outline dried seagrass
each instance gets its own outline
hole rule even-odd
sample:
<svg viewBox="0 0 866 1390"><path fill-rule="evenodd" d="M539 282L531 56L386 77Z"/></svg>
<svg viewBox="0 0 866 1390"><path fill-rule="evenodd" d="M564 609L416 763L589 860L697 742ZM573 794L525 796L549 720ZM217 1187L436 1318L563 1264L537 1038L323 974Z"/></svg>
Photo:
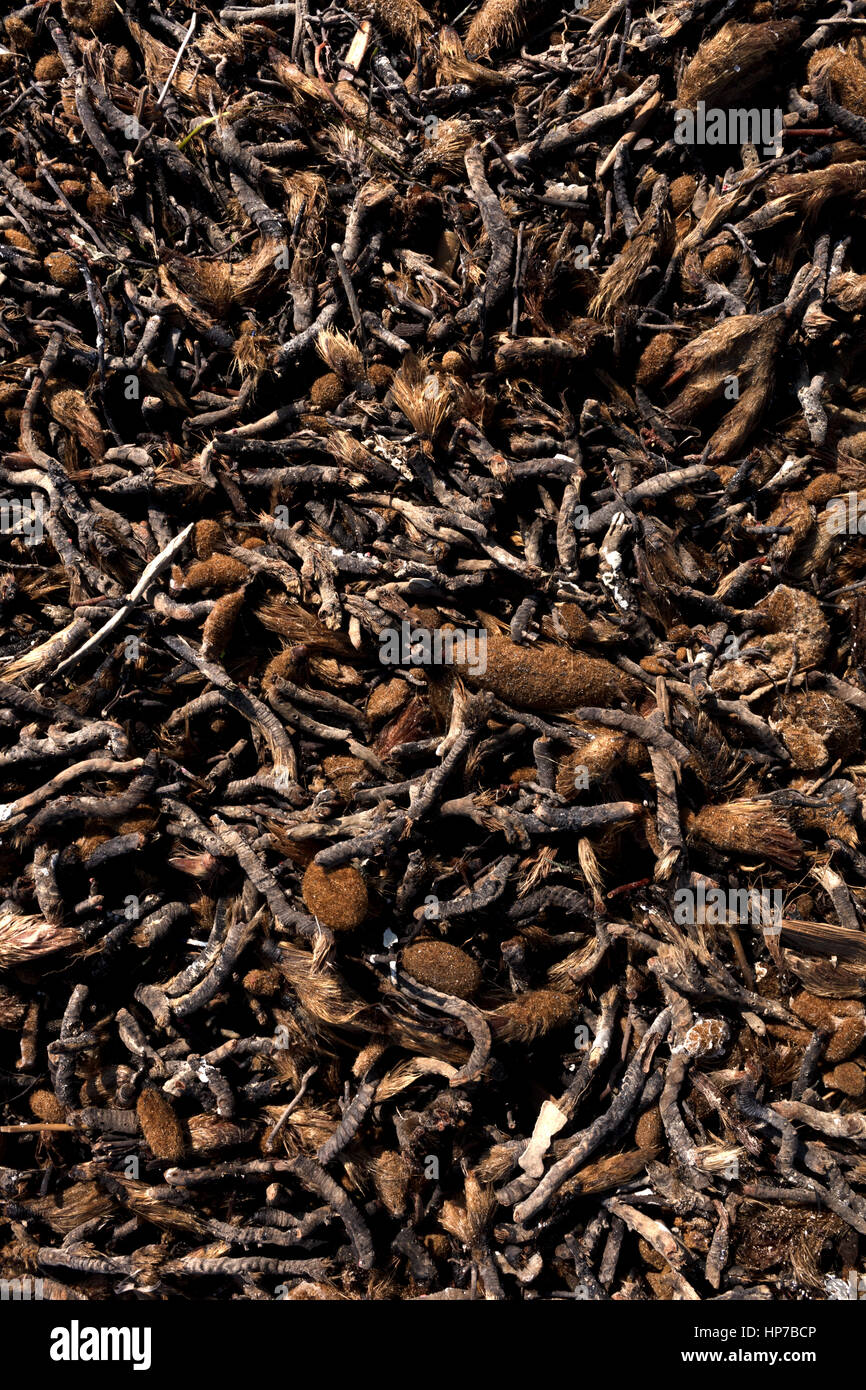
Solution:
<svg viewBox="0 0 866 1390"><path fill-rule="evenodd" d="M178 1L60 0L0 18L0 866L0 1281L40 1276L52 1298L372 1300L821 1300L842 1297L865 1228L866 886L863 737L866 712L865 41L857 6L737 0L726 6L533 5L526 0L228 4L211 15Z"/></svg>

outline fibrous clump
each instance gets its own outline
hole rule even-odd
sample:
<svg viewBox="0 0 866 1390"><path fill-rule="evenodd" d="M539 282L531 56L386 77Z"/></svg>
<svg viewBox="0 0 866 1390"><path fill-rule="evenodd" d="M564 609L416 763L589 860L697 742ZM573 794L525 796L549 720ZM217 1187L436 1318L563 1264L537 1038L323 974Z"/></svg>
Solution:
<svg viewBox="0 0 866 1390"><path fill-rule="evenodd" d="M794 868L802 853L802 844L783 815L767 803L749 798L724 804L704 806L697 814L687 813L686 822L691 836L739 857L766 857L790 868Z"/></svg>
<svg viewBox="0 0 866 1390"><path fill-rule="evenodd" d="M30 1110L35 1117L50 1123L63 1123L66 1118L66 1112L53 1092L46 1090L36 1090L29 1097Z"/></svg>
<svg viewBox="0 0 866 1390"><path fill-rule="evenodd" d="M51 385L46 392L46 397L52 417L74 435L96 463L101 461L105 451L102 429L98 418L81 391L58 382Z"/></svg>
<svg viewBox="0 0 866 1390"><path fill-rule="evenodd" d="M212 588L225 588L239 584L247 577L248 571L244 564L230 556L213 553L206 558L193 563L182 576L178 576L174 586L179 589L192 590Z"/></svg>
<svg viewBox="0 0 866 1390"><path fill-rule="evenodd" d="M202 629L202 650L204 656L219 655L227 646L243 607L245 595L243 588L232 593L224 594L217 600Z"/></svg>
<svg viewBox="0 0 866 1390"><path fill-rule="evenodd" d="M489 1019L494 1035L502 1041L529 1041L569 1022L574 1012L574 999L566 993L550 989L537 989L521 995L491 1012Z"/></svg>
<svg viewBox="0 0 866 1390"><path fill-rule="evenodd" d="M783 701L784 717L779 723L779 731L797 768L807 771L815 771L842 752L854 755L858 752L861 740L861 726L858 716L839 700L824 692L796 692Z"/></svg>
<svg viewBox="0 0 866 1390"><path fill-rule="evenodd" d="M677 385L677 394L668 407L669 416L680 424L697 420L712 407L718 408L728 401L732 402L721 424L714 432L709 442L709 457L714 461L723 462L744 445L770 404L775 378L777 355L786 331L785 319L779 315L761 318L749 314L723 320L680 349L673 361L673 371L667 383L668 390Z"/></svg>
<svg viewBox="0 0 866 1390"><path fill-rule="evenodd" d="M527 0L485 0L471 21L466 36L466 47L471 54L485 55L513 41L524 30L532 9Z"/></svg>
<svg viewBox="0 0 866 1390"><path fill-rule="evenodd" d="M51 279L54 284L68 288L76 286L80 280L80 273L77 265L72 257L64 251L57 251L49 254L45 259L45 264Z"/></svg>
<svg viewBox="0 0 866 1390"><path fill-rule="evenodd" d="M143 1090L137 1102L136 1113L148 1147L155 1157L177 1161L184 1155L186 1144L183 1129L171 1101L160 1091L151 1088Z"/></svg>
<svg viewBox="0 0 866 1390"><path fill-rule="evenodd" d="M411 977L443 993L466 999L470 998L476 993L481 981L481 970L477 963L462 950L446 942L432 940L418 942L407 948L402 955L402 966Z"/></svg>
<svg viewBox="0 0 866 1390"><path fill-rule="evenodd" d="M729 20L714 36L703 43L683 72L677 91L677 99L681 106L691 106L702 100L709 106L736 105L762 83L778 64L778 56L797 40L800 33L800 23L794 19L757 24L744 24Z"/></svg>
<svg viewBox="0 0 866 1390"><path fill-rule="evenodd" d="M866 68L862 61L862 52L858 54L853 44L845 53L836 48L819 49L811 57L808 67L810 81L822 78L828 81L830 90L841 106L860 116L866 116Z"/></svg>
<svg viewBox="0 0 866 1390"><path fill-rule="evenodd" d="M866 709L866 265L866 42L856 7L763 0L710 5L474 0L468 9L410 0L134 6L106 0L17 1L0 20L0 1030L0 1282L43 1277L52 1297L196 1301L653 1301L834 1300L851 1287L866 1207L866 877L862 719ZM188 1338L202 1376L220 1335Z"/></svg>
<svg viewBox="0 0 866 1390"><path fill-rule="evenodd" d="M15 967L35 965L57 952L68 950L82 943L81 935L73 928L59 927L36 916L15 913L0 908L0 970L9 970Z"/></svg>
<svg viewBox="0 0 866 1390"><path fill-rule="evenodd" d="M98 34L107 27L115 12L114 7L110 0L62 0L62 11L64 18L73 30L84 35Z"/></svg>
<svg viewBox="0 0 866 1390"><path fill-rule="evenodd" d="M678 339L672 334L661 332L653 335L641 354L637 369L636 379L641 386L647 387L652 386L659 382L665 374L678 347Z"/></svg>
<svg viewBox="0 0 866 1390"><path fill-rule="evenodd" d="M305 904L310 913L319 919L323 925L339 931L351 930L361 925L367 916L369 908L369 900L365 882L359 871L351 867L340 868L329 871L312 862L305 872L302 885L302 891Z"/></svg>
<svg viewBox="0 0 866 1390"><path fill-rule="evenodd" d="M474 674L470 666L458 667L467 683L489 691L508 704L514 703L529 710L564 711L582 706L600 706L620 702L636 690L634 682L605 659L542 644L529 648L516 646L507 638L488 632L486 648L486 670L481 674Z"/></svg>
<svg viewBox="0 0 866 1390"><path fill-rule="evenodd" d="M829 627L820 604L814 596L802 590L780 585L769 596L758 603L755 610L768 629L742 646L742 658L732 654L733 659L717 666L710 679L713 690L720 695L738 695L751 692L771 681L785 680L793 664L802 672L817 667L824 657L829 643ZM754 649L757 660L747 659L750 648Z"/></svg>

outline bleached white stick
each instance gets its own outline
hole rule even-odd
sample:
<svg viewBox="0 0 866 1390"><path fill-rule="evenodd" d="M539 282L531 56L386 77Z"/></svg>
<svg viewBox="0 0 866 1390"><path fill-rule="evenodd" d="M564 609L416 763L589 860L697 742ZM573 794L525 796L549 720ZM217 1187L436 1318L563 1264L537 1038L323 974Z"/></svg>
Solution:
<svg viewBox="0 0 866 1390"><path fill-rule="evenodd" d="M179 66L186 48L190 40L195 29L197 17L194 13L189 28L182 42L172 67L156 103L159 108L162 105L173 78Z"/></svg>
<svg viewBox="0 0 866 1390"><path fill-rule="evenodd" d="M127 596L123 604L96 633L92 634L80 648L65 659L55 668L56 675L96 646L125 619L152 580L157 576L181 549L195 524L191 522L148 564L134 587Z"/></svg>

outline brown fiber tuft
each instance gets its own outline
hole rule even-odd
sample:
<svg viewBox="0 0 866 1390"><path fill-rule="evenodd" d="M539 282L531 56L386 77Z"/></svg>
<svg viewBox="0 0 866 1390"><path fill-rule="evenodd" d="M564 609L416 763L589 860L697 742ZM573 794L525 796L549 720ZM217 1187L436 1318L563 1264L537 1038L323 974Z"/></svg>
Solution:
<svg viewBox="0 0 866 1390"><path fill-rule="evenodd" d="M745 798L727 803L706 806L695 815L687 812L685 820L691 837L727 852L738 858L766 858L792 869L800 862L804 847L780 811L767 802Z"/></svg>
<svg viewBox="0 0 866 1390"><path fill-rule="evenodd" d="M194 590L210 588L227 588L237 585L248 578L249 571L242 562L226 555L213 554L208 559L194 562L188 568L177 585L179 589Z"/></svg>
<svg viewBox="0 0 866 1390"><path fill-rule="evenodd" d="M207 659L221 655L229 644L244 603L245 591L242 587L236 591L222 595L216 602L212 610L205 620L202 633L202 655Z"/></svg>
<svg viewBox="0 0 866 1390"><path fill-rule="evenodd" d="M369 900L365 882L358 870L350 866L328 871L312 862L305 873L302 885L302 894L307 910L325 926L338 931L351 930L361 925L369 913Z"/></svg>
<svg viewBox="0 0 866 1390"><path fill-rule="evenodd" d="M137 1102L136 1111L145 1141L155 1158L178 1160L182 1158L186 1149L183 1128L170 1101L162 1091L147 1087L141 1094Z"/></svg>
<svg viewBox="0 0 866 1390"><path fill-rule="evenodd" d="M636 696L638 689L636 682L603 659L540 643L530 647L513 644L508 637L487 633L487 672L474 675L468 666L455 665L468 685L489 691L510 706L531 710L565 711L582 706L608 706Z"/></svg>
<svg viewBox="0 0 866 1390"><path fill-rule="evenodd" d="M517 996L511 1001L488 1013L486 1017L495 1038L502 1041L530 1041L536 1037L568 1023L574 1015L575 1004L572 996L555 990L537 989Z"/></svg>
<svg viewBox="0 0 866 1390"><path fill-rule="evenodd" d="M732 107L767 80L767 73L778 67L778 56L796 42L800 33L800 24L796 21L775 21L764 24L743 24L729 21L714 36L703 43L685 69L678 85L677 102L680 107L694 107L700 99L709 107L716 106Z"/></svg>
<svg viewBox="0 0 866 1390"><path fill-rule="evenodd" d="M415 943L407 948L402 954L402 965L407 974L419 982L443 993L466 999L470 998L476 993L481 981L481 970L475 961L462 950L446 942L431 940Z"/></svg>
<svg viewBox="0 0 866 1390"><path fill-rule="evenodd" d="M66 1119L66 1111L53 1092L46 1089L40 1089L33 1092L28 1099L31 1112L38 1119L50 1123L63 1123Z"/></svg>

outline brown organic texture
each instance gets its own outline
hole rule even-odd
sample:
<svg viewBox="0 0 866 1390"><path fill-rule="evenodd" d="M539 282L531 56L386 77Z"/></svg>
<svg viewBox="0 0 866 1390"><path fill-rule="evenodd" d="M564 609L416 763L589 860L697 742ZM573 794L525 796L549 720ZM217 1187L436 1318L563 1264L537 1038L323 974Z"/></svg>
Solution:
<svg viewBox="0 0 866 1390"><path fill-rule="evenodd" d="M113 6L110 0L61 0L62 13L64 18L75 32L89 36L94 33L98 34L106 28L112 16Z"/></svg>
<svg viewBox="0 0 866 1390"><path fill-rule="evenodd" d="M485 56L507 44L512 44L525 29L533 7L530 0L484 0L473 17L466 33L466 45L471 54Z"/></svg>
<svg viewBox="0 0 866 1390"><path fill-rule="evenodd" d="M494 1009L489 1016L491 1029L498 1040L527 1042L550 1031L563 1028L573 1016L574 1000L570 994L548 989L531 990Z"/></svg>
<svg viewBox="0 0 866 1390"><path fill-rule="evenodd" d="M174 281L192 300L205 306L216 316L225 317L234 305L253 305L266 290L268 281L276 275L274 265L280 250L280 242L263 240L253 254L236 263L215 260L205 263L173 251L165 252L165 263Z"/></svg>
<svg viewBox="0 0 866 1390"><path fill-rule="evenodd" d="M363 877L355 868L347 867L329 871L314 863L308 867L303 879L302 890L305 905L309 912L319 920L322 925L339 931L350 930L360 926L367 916L369 905L367 889Z"/></svg>
<svg viewBox="0 0 866 1390"><path fill-rule="evenodd" d="M79 945L81 938L73 928L63 928L47 922L36 916L22 915L0 909L0 970L6 971L18 966L39 965L48 956L61 951L67 951Z"/></svg>
<svg viewBox="0 0 866 1390"><path fill-rule="evenodd" d="M471 663L454 662L468 684L489 691L505 702L527 710L555 712L572 710L582 706L607 706L638 689L635 684L604 659L541 644L525 647L516 646L507 638L490 632L487 636L486 671L474 674Z"/></svg>
<svg viewBox="0 0 866 1390"><path fill-rule="evenodd" d="M66 1113L63 1107L59 1102L53 1092L45 1090L39 1090L32 1093L29 1099L30 1110L35 1118L43 1120L49 1123L61 1123L65 1121Z"/></svg>
<svg viewBox="0 0 866 1390"><path fill-rule="evenodd" d="M786 680L793 661L801 671L819 667L826 654L830 639L830 629L819 602L806 591L780 586L755 606L764 630L760 637L742 645L743 659L737 658L718 668L711 679L714 692L723 695L737 695L757 690L768 681ZM857 716L852 714L850 718L856 722Z"/></svg>
<svg viewBox="0 0 866 1390"><path fill-rule="evenodd" d="M477 963L462 950L446 942L436 941L423 941L410 946L403 954L402 961L403 967L412 978L441 992L463 999L470 999L477 991L481 981L481 970Z"/></svg>
<svg viewBox="0 0 866 1390"><path fill-rule="evenodd" d="M175 583L176 589L195 590L214 588L224 588L241 582L247 578L248 571L243 563L228 556L217 554L212 555L192 564L184 574Z"/></svg>
<svg viewBox="0 0 866 1390"><path fill-rule="evenodd" d="M196 1310L220 1302L536 1301L632 1303L787 1302L835 1301L863 1265L866 1201L866 759L866 30L858 6L820 0L731 0L731 4L419 0L223 0L36 0L0 14L0 1283L39 1278L51 1299L176 1303L195 1354L226 1344ZM589 1317L577 1337L623 1380L629 1338L606 1340ZM721 145L681 142L700 107L738 119ZM279 1352L289 1375L309 1343L290 1325Z"/></svg>
<svg viewBox="0 0 866 1390"><path fill-rule="evenodd" d="M723 462L742 449L769 404L775 380L775 361L787 326L781 316L762 319L744 315L723 321L696 338L676 355L667 388L677 387L677 394L668 409L669 417L678 422L692 422L713 406L718 406L726 390L736 402L728 412L723 425L713 433L709 441L709 458L715 462Z"/></svg>
<svg viewBox="0 0 866 1390"><path fill-rule="evenodd" d="M764 24L745 24L731 21L723 25L713 37L702 42L697 52L685 68L677 89L677 100L682 107L694 107L700 99L709 107L716 106L737 107L758 87L766 82L768 74L778 65L780 56L800 38L801 26L798 20L775 20Z"/></svg>
<svg viewBox="0 0 866 1390"><path fill-rule="evenodd" d="M245 594L243 588L233 593L223 595L215 603L202 628L202 651L204 656L221 656L228 645L243 607Z"/></svg>
<svg viewBox="0 0 866 1390"><path fill-rule="evenodd" d="M669 195L667 180L661 176L656 181L650 206L631 238L620 254L601 277L598 292L589 305L590 313L609 322L613 321L618 310L634 303L640 294L639 287L654 263L667 260L674 245L674 231L668 207Z"/></svg>
<svg viewBox="0 0 866 1390"><path fill-rule="evenodd" d="M817 50L810 59L807 71L810 81L823 72L828 77L831 92L842 106L859 116L866 117L866 70L854 42L850 42L846 53L834 48Z"/></svg>
<svg viewBox="0 0 866 1390"><path fill-rule="evenodd" d="M82 392L72 388L64 389L61 383L57 383L56 387L46 393L46 403L53 419L76 437L84 449L96 463L101 462L104 456L105 448L102 431L98 417L88 404Z"/></svg>
<svg viewBox="0 0 866 1390"><path fill-rule="evenodd" d="M802 844L791 830L783 815L774 813L770 807L759 801L742 800L720 805L705 806L697 815L687 815L686 823L692 836L738 857L760 856L769 858L789 868L794 868L801 856Z"/></svg>
<svg viewBox="0 0 866 1390"><path fill-rule="evenodd" d="M140 1094L135 1111L146 1143L155 1158L177 1161L182 1158L186 1148L182 1127L168 1098L155 1089L146 1089Z"/></svg>

